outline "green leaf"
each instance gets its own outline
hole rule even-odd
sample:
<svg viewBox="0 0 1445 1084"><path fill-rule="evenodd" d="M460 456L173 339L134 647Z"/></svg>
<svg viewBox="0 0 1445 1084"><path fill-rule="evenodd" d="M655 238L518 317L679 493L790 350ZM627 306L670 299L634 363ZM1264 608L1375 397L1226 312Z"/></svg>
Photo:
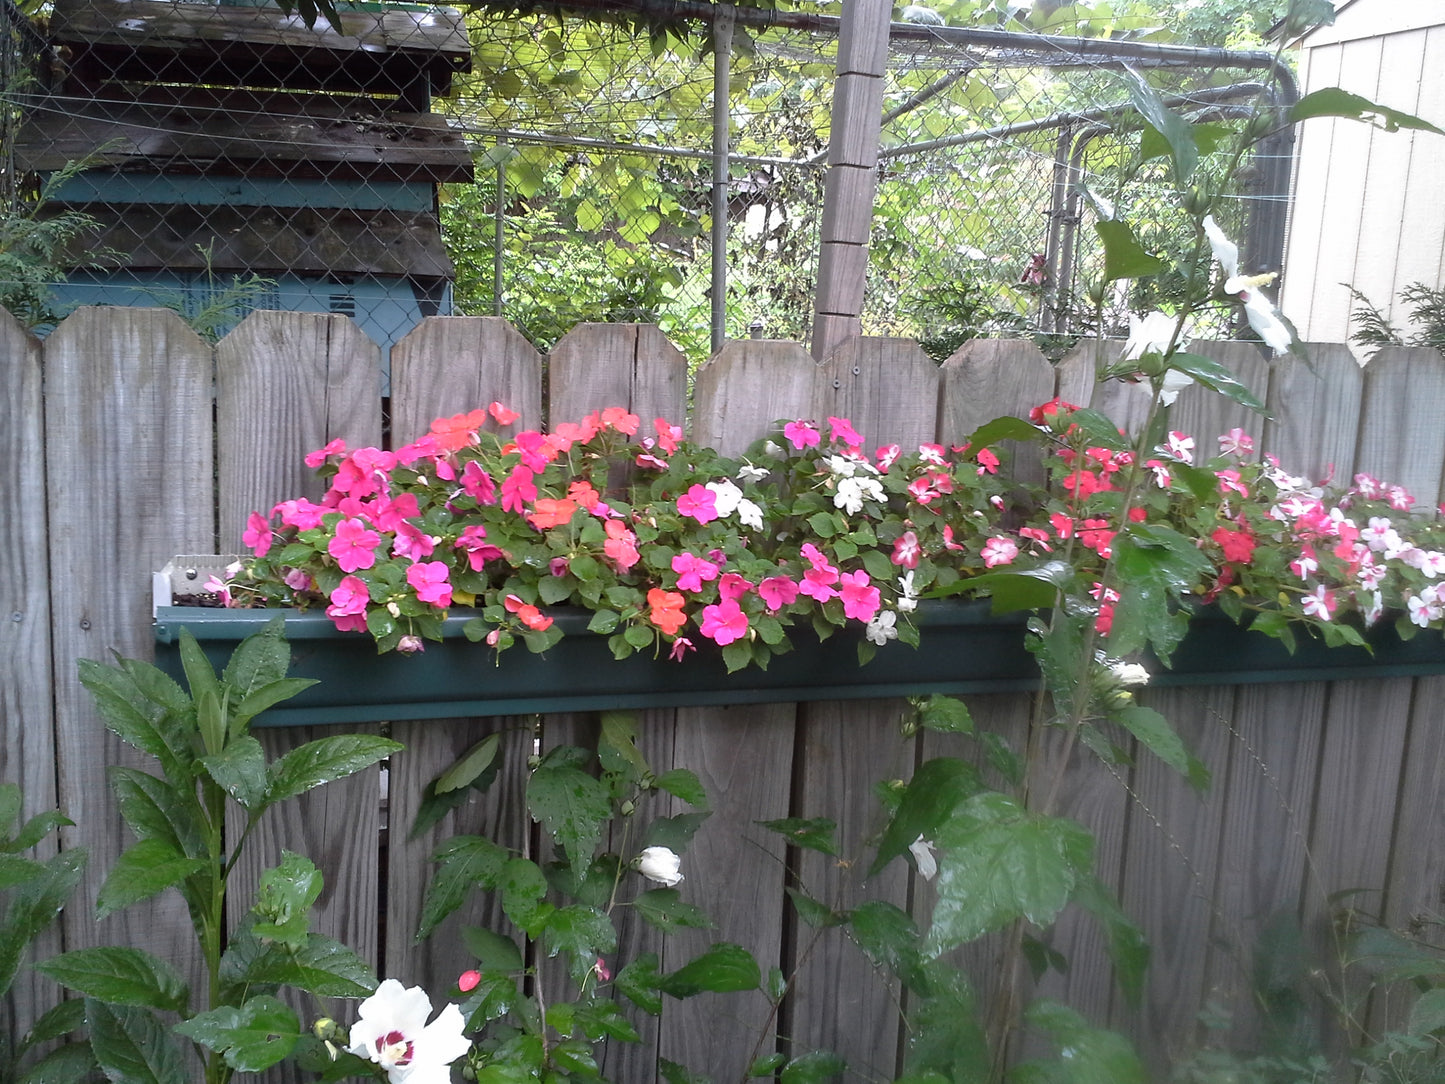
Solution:
<svg viewBox="0 0 1445 1084"><path fill-rule="evenodd" d="M606 787L597 779L570 765L553 765L543 762L528 781L526 798L529 811L559 843L578 872L585 872L601 839L602 826L611 816L611 803Z"/></svg>
<svg viewBox="0 0 1445 1084"><path fill-rule="evenodd" d="M521 951L512 939L502 934L482 927L465 926L460 929L463 943L476 960L482 970L505 972L516 972L525 969L525 964Z"/></svg>
<svg viewBox="0 0 1445 1084"><path fill-rule="evenodd" d="M847 1064L844 1058L834 1052L825 1050L814 1050L788 1061L779 1078L782 1084L821 1084L838 1076L845 1071Z"/></svg>
<svg viewBox="0 0 1445 1084"><path fill-rule="evenodd" d="M750 1065L747 1074L749 1078L773 1078L778 1070L787 1062L786 1054L774 1053L760 1056Z"/></svg>
<svg viewBox="0 0 1445 1084"><path fill-rule="evenodd" d="M709 812L703 811L658 818L654 819L648 826L642 841L642 846L662 846L679 853L685 850L699 828L710 816Z"/></svg>
<svg viewBox="0 0 1445 1084"><path fill-rule="evenodd" d="M93 998L86 998L85 1013L92 1052L111 1084L187 1084L187 1074L179 1053L166 1028L152 1012L140 1007L111 1005Z"/></svg>
<svg viewBox="0 0 1445 1084"><path fill-rule="evenodd" d="M692 806L696 809L708 809L708 801L704 787L694 772L680 768L667 771L655 778L655 786Z"/></svg>
<svg viewBox="0 0 1445 1084"><path fill-rule="evenodd" d="M298 747L271 764L269 770L270 783L268 801L274 803L293 797L335 780L349 776L405 748L399 743L373 735L352 734L328 737L309 742Z"/></svg>
<svg viewBox="0 0 1445 1084"><path fill-rule="evenodd" d="M554 957L562 952L569 953L574 959L591 961L594 957L609 955L616 951L616 931L609 917L599 910L581 905L569 905L555 909L547 918L542 931L542 940L547 957Z"/></svg>
<svg viewBox="0 0 1445 1084"><path fill-rule="evenodd" d="M148 839L137 842L120 855L98 893L96 915L98 919L178 884L204 868L205 860L189 858L176 852L171 846L157 839Z"/></svg>
<svg viewBox="0 0 1445 1084"><path fill-rule="evenodd" d="M1211 358L1186 352L1177 352L1169 358L1169 368L1189 375L1202 385L1262 415L1269 415L1266 406L1246 387L1237 380L1227 367Z"/></svg>
<svg viewBox="0 0 1445 1084"><path fill-rule="evenodd" d="M834 838L837 823L827 818L784 818L775 820L755 822L761 826L784 836L791 845L835 856L839 853Z"/></svg>
<svg viewBox="0 0 1445 1084"><path fill-rule="evenodd" d="M125 947L96 947L75 950L56 956L36 965L36 969L63 985L88 997L94 997L111 1003L180 1012L188 1007L189 989L184 979L169 963L141 950Z"/></svg>
<svg viewBox="0 0 1445 1084"><path fill-rule="evenodd" d="M1126 1039L1117 1033L1092 1027L1076 1011L1044 998L1030 1006L1025 1015L1027 1023L1049 1035L1066 1056L1067 1076L1056 1072L1057 1064L1045 1067L1033 1062L1019 1068L1025 1079L1066 1081L1070 1084L1146 1084L1147 1078L1144 1067Z"/></svg>
<svg viewBox="0 0 1445 1084"><path fill-rule="evenodd" d="M818 511L808 518L809 527L818 538L830 538L837 533L837 523L833 513L825 511Z"/></svg>
<svg viewBox="0 0 1445 1084"><path fill-rule="evenodd" d="M490 840L480 836L460 835L449 839L433 852L431 861L441 864L427 886L415 939L418 943L431 934L442 921L459 907L469 891L475 888L496 888L510 856L506 850Z"/></svg>
<svg viewBox="0 0 1445 1084"><path fill-rule="evenodd" d="M976 592L989 595L992 600L991 613L996 615L1010 612L1051 608L1055 604L1059 591L1070 583L1074 575L1073 567L1064 561L1050 561L1036 568L1012 572L994 572L961 579L948 586L928 592L931 597L937 597Z"/></svg>
<svg viewBox="0 0 1445 1084"><path fill-rule="evenodd" d="M1099 921L1106 935L1109 953L1120 988L1130 1006L1137 1009L1141 1002L1145 976L1150 959L1151 951L1142 931L1125 913L1109 889L1095 877L1081 878L1075 893L1076 902Z"/></svg>
<svg viewBox="0 0 1445 1084"><path fill-rule="evenodd" d="M534 863L526 859L514 858L507 861L503 868L501 883L503 910L509 919L532 938L539 935L555 906L543 899L548 887L545 873Z"/></svg>
<svg viewBox="0 0 1445 1084"><path fill-rule="evenodd" d="M664 1058L659 1058L658 1066L665 1084L712 1084L711 1079L705 1075L691 1071L682 1065Z"/></svg>
<svg viewBox="0 0 1445 1084"><path fill-rule="evenodd" d="M179 794L164 780L134 768L112 765L107 771L121 814L138 839L158 839L180 853L198 857L204 850L203 832L200 824L201 810L193 792Z"/></svg>
<svg viewBox="0 0 1445 1084"><path fill-rule="evenodd" d="M13 854L0 854L0 890L8 889L43 876L46 868L38 861Z"/></svg>
<svg viewBox="0 0 1445 1084"><path fill-rule="evenodd" d="M32 1065L16 1079L16 1084L88 1084L100 1070L89 1043L78 1042L63 1045ZM74 1003L83 1007L83 1001Z"/></svg>
<svg viewBox="0 0 1445 1084"><path fill-rule="evenodd" d="M86 864L86 851L82 848L72 848L44 862L45 875L26 882L14 891L0 927L0 997L9 990L22 959L32 940L55 920L81 878Z"/></svg>
<svg viewBox="0 0 1445 1084"><path fill-rule="evenodd" d="M189 629L182 626L178 644L179 654L192 699L198 702L205 696L213 697L218 704L224 697L213 668Z"/></svg>
<svg viewBox="0 0 1445 1084"><path fill-rule="evenodd" d="M1093 836L1076 823L1031 812L1007 795L988 792L966 800L936 832L934 842L939 849L938 900L926 942L929 953L938 954L1022 917L1036 925L1047 925L1066 904L1080 879L1092 873Z"/></svg>
<svg viewBox="0 0 1445 1084"><path fill-rule="evenodd" d="M662 978L657 971L658 959L655 953L648 953L638 957L614 976L614 987L639 1008L655 1017L661 1013L662 1001L657 992Z"/></svg>
<svg viewBox="0 0 1445 1084"><path fill-rule="evenodd" d="M37 1020L26 1034L21 1045L22 1050L40 1043L56 1040L83 1029L85 1025L84 1010L84 1001L80 999L67 999L52 1007Z"/></svg>
<svg viewBox="0 0 1445 1084"><path fill-rule="evenodd" d="M795 887L787 886L785 891L793 903L799 917L808 925L816 929L828 928L841 925L848 920L846 916L834 910Z"/></svg>
<svg viewBox="0 0 1445 1084"><path fill-rule="evenodd" d="M194 759L188 736L181 734L179 725L166 709L147 699L124 669L106 666L93 660L81 659L78 664L81 682L87 689L108 729L127 744L158 760L166 777L173 781L190 780L189 768Z"/></svg>
<svg viewBox="0 0 1445 1084"><path fill-rule="evenodd" d="M258 886L256 902L251 910L256 919L251 928L252 934L263 941L279 941L295 949L305 942L309 926L309 910L321 894L323 887L322 875L313 862L303 856L283 850L281 865L263 872Z"/></svg>
<svg viewBox="0 0 1445 1084"><path fill-rule="evenodd" d="M680 927L707 928L715 925L701 909L682 900L678 890L671 888L660 888L643 892L632 902L641 917L651 925L666 932Z"/></svg>
<svg viewBox="0 0 1445 1084"><path fill-rule="evenodd" d="M292 698L318 683L317 679L295 678L282 678L256 688L231 706L232 716L231 728L235 731L255 717L276 704Z"/></svg>
<svg viewBox="0 0 1445 1084"><path fill-rule="evenodd" d="M243 701L258 690L284 678L290 664L290 648L285 638L285 617L278 614L263 630L248 637L239 644L233 653L223 673L223 680L237 695L238 701Z"/></svg>
<svg viewBox="0 0 1445 1084"><path fill-rule="evenodd" d="M434 793L441 794L457 790L471 785L495 763L500 746L500 734L491 734L472 746L449 768L438 777L433 785Z"/></svg>
<svg viewBox="0 0 1445 1084"><path fill-rule="evenodd" d="M1293 124L1312 117L1328 116L1364 121L1392 132L1402 128L1445 134L1439 127L1416 116L1383 106L1337 87L1331 87L1312 92L1299 99L1289 110L1289 119Z"/></svg>
<svg viewBox="0 0 1445 1084"><path fill-rule="evenodd" d="M919 722L924 728L938 732L970 734L974 734L974 722L968 708L964 702L954 697L936 694L925 699L919 710Z"/></svg>
<svg viewBox="0 0 1445 1084"><path fill-rule="evenodd" d="M370 966L351 948L330 938L312 932L300 948L292 948L280 942L271 943L244 968L242 976L245 983L255 985L289 985L321 997L364 997L375 991L377 979Z"/></svg>
<svg viewBox="0 0 1445 1084"><path fill-rule="evenodd" d="M1207 767L1189 752L1182 739L1165 717L1155 710L1136 703L1111 711L1109 717L1123 726L1142 744L1163 762L1178 771L1200 793L1208 789L1211 774Z"/></svg>
<svg viewBox="0 0 1445 1084"><path fill-rule="evenodd" d="M918 767L904 791L901 802L879 841L877 855L868 872L870 878L877 875L888 863L905 852L918 838L932 839L938 827L946 821L961 802L977 793L982 785L978 770L972 765L957 758L933 758Z"/></svg>
<svg viewBox="0 0 1445 1084"><path fill-rule="evenodd" d="M1046 434L1033 424L1022 418L1006 415L995 418L976 429L967 438L966 442L970 454L976 457L979 450L993 446L1004 440L1015 440L1038 441L1044 439Z"/></svg>
<svg viewBox="0 0 1445 1084"><path fill-rule="evenodd" d="M599 746L599 759L609 751L623 763L615 765L603 758L604 768L609 771L621 771L624 763L631 771L631 778L636 779L649 773L650 769L645 759L636 747L637 727L637 716L633 712L610 711L602 713Z"/></svg>
<svg viewBox="0 0 1445 1084"><path fill-rule="evenodd" d="M967 979L961 970L938 959L924 965L918 979L912 984L909 1017L914 1038L908 1052L908 1074L896 1084L950 1084L957 1081L988 1081L994 1070L992 1055L979 1020L981 1013Z"/></svg>
<svg viewBox="0 0 1445 1084"><path fill-rule="evenodd" d="M1133 279L1157 274L1167 266L1163 260L1146 252L1127 223L1117 220L1102 220L1094 222L1094 228L1101 240L1105 253L1104 273L1106 280Z"/></svg>
<svg viewBox="0 0 1445 1084"><path fill-rule="evenodd" d="M235 1070L243 1072L260 1072L278 1063L291 1053L300 1037L299 1021L294 1011L273 996L263 994L249 999L239 1007L223 1006L197 1015L175 1026L175 1031L213 1050L223 1053L226 1064Z"/></svg>
<svg viewBox="0 0 1445 1084"><path fill-rule="evenodd" d="M899 974L917 962L920 933L911 916L905 911L893 904L877 900L865 902L854 909L849 917L849 927L853 939L873 962Z"/></svg>
<svg viewBox="0 0 1445 1084"><path fill-rule="evenodd" d="M0 836L8 838L20 815L23 803L23 793L19 785L12 783L0 783Z"/></svg>
<svg viewBox="0 0 1445 1084"><path fill-rule="evenodd" d="M1198 162L1199 152L1190 123L1167 107L1158 93L1141 74L1125 66L1124 76L1128 84L1131 98L1136 108L1145 119L1169 143L1176 181L1181 185L1187 184Z"/></svg>
<svg viewBox="0 0 1445 1084"><path fill-rule="evenodd" d="M221 752L202 758L200 762L212 779L244 808L252 812L260 811L266 803L268 783L264 750L257 739L247 734L232 739Z"/></svg>
<svg viewBox="0 0 1445 1084"><path fill-rule="evenodd" d="M718 943L677 970L660 978L657 985L665 993L681 1000L704 991L727 992L757 989L761 986L762 976L757 962L747 950L735 944Z"/></svg>
<svg viewBox="0 0 1445 1084"><path fill-rule="evenodd" d="M1415 1036L1425 1036L1445 1028L1445 989L1436 988L1425 991L1417 1000L1411 1010L1408 1026L1408 1033Z"/></svg>

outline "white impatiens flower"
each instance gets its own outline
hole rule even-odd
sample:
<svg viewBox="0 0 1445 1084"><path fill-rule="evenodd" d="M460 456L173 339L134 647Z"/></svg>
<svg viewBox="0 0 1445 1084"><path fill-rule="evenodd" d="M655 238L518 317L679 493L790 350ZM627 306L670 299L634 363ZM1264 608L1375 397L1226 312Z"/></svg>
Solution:
<svg viewBox="0 0 1445 1084"><path fill-rule="evenodd" d="M426 1023L433 1007L421 987L404 988L396 979L387 979L359 1006L359 1019L350 1029L350 1052L383 1067L391 1084L450 1084L450 1064L466 1054L472 1043L463 1036L464 1020L456 1004L448 1004L431 1024Z"/></svg>
<svg viewBox="0 0 1445 1084"><path fill-rule="evenodd" d="M897 616L894 611L882 610L876 614L867 623L865 634L868 640L879 646L884 646L889 640L897 638L898 632L896 626Z"/></svg>
<svg viewBox="0 0 1445 1084"><path fill-rule="evenodd" d="M917 607L918 594L914 584L914 570L910 570L899 577L899 596L897 602L897 610L906 613L913 612Z"/></svg>
<svg viewBox="0 0 1445 1084"><path fill-rule="evenodd" d="M1250 325L1265 343L1278 355L1288 352L1294 337L1271 301L1259 288L1269 283L1276 277L1275 273L1252 276L1240 276L1238 267L1239 249L1219 227L1211 215L1205 217L1202 224L1214 257L1220 264L1226 277L1223 287L1224 293L1236 296L1243 302L1246 316Z"/></svg>
<svg viewBox="0 0 1445 1084"><path fill-rule="evenodd" d="M642 851L634 863L637 869L644 877L670 888L685 879L680 872L680 857L667 847L657 846L649 846Z"/></svg>
<svg viewBox="0 0 1445 1084"><path fill-rule="evenodd" d="M767 469L750 464L745 465L738 470L737 477L746 482L757 482L767 477L771 473Z"/></svg>
<svg viewBox="0 0 1445 1084"><path fill-rule="evenodd" d="M881 502L886 498L880 482L873 478L845 477L839 479L834 497L835 506L851 516L862 510L864 499Z"/></svg>
<svg viewBox="0 0 1445 1084"><path fill-rule="evenodd" d="M743 498L742 490L732 482L727 480L706 483L706 488L714 494L717 513L720 518L725 518L731 515L738 507Z"/></svg>
<svg viewBox="0 0 1445 1084"><path fill-rule="evenodd" d="M739 521L744 525L755 530L762 530L764 526L763 515L761 507L753 501L747 498L742 498L737 505L737 513Z"/></svg>

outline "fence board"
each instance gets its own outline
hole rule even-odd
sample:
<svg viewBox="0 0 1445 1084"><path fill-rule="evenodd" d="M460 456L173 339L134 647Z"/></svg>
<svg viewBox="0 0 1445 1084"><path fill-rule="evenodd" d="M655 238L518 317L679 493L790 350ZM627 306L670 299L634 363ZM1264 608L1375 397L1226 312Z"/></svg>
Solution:
<svg viewBox="0 0 1445 1084"><path fill-rule="evenodd" d="M519 718L394 722L391 735L407 748L394 759L395 774L390 777L387 883L389 915L385 954L387 971L408 983L425 982L434 993L452 986L468 958L460 949L457 930L463 922L514 933L496 895L475 896L435 935L420 946L414 942L424 891L434 870L429 860L434 847L455 831L482 834L518 854L532 855L531 823L525 808L526 758L531 753L532 734ZM395 443L415 440L434 419L500 402L521 414L517 427L542 424L542 359L504 319L466 318L427 318L393 349L393 430ZM495 730L521 726L503 746L504 767L489 791L414 840L408 837L426 785L474 743Z"/></svg>
<svg viewBox="0 0 1445 1084"><path fill-rule="evenodd" d="M780 418L812 418L817 407L812 397L818 365L800 344L776 340L742 340L727 342L721 351L699 369L695 382L691 432L692 438L729 456L739 456L753 441L765 434L770 423Z"/></svg>
<svg viewBox="0 0 1445 1084"><path fill-rule="evenodd" d="M1264 422L1261 415L1208 389L1195 385L1183 390L1170 411L1170 429L1184 432L1195 439L1195 458L1202 460L1218 454L1217 437L1237 427L1259 440ZM1261 355L1259 344L1247 342L1197 342L1190 345L1191 351L1219 362L1233 373L1236 379L1263 402L1268 392L1270 365ZM1286 360L1277 364L1288 365L1292 361Z"/></svg>
<svg viewBox="0 0 1445 1084"><path fill-rule="evenodd" d="M1445 443L1440 440L1440 403L1445 402L1445 370L1437 351L1426 348L1383 347L1366 366L1360 418L1360 435L1354 469L1374 475L1386 482L1403 486L1416 497L1419 508L1430 508L1438 501L1445 458Z"/></svg>
<svg viewBox="0 0 1445 1084"><path fill-rule="evenodd" d="M641 418L640 435L651 435L654 418L664 417L673 424L682 425L685 421L687 394L687 360L656 326L637 324L621 325L586 323L575 326L555 344L549 355L550 422L577 421L593 410L620 405Z"/></svg>
<svg viewBox="0 0 1445 1084"><path fill-rule="evenodd" d="M1263 451L1275 453L1286 471L1316 482L1332 475L1344 484L1353 476L1357 436L1360 431L1361 393L1365 374L1346 347L1336 344L1309 344L1310 366L1292 357L1275 363L1271 368L1268 403L1272 417L1263 426Z"/></svg>
<svg viewBox="0 0 1445 1084"><path fill-rule="evenodd" d="M944 444L962 444L977 427L1003 413L1023 413L1055 396L1056 372L1032 342L1007 340L977 340L965 343L942 365L937 439ZM1000 444L1001 472L1022 482L1043 483L1044 471L1037 449L1026 449L1014 441Z"/></svg>
<svg viewBox="0 0 1445 1084"><path fill-rule="evenodd" d="M0 519L0 781L18 784L24 792L24 817L70 803L57 797L55 770L55 734L52 704L50 570L46 531L48 498L45 473L41 354L39 342L7 313L0 311L0 353L8 378L0 388L0 505L8 513ZM24 1032L37 1016L59 1000L56 984L24 969L16 978L6 1006L17 1035ZM35 938L32 958L45 958L61 950L58 925ZM58 851L53 835L35 849L35 856L45 860Z"/></svg>
<svg viewBox="0 0 1445 1084"><path fill-rule="evenodd" d="M112 944L134 945L172 960L189 976L199 976L199 958L180 895L169 892L96 923L92 916L97 889L129 839L106 784L105 765L117 762L153 766L108 733L77 679L78 658L106 659L111 648L130 658L150 659L153 652L148 606L150 574L175 553L206 553L214 546L211 412L212 350L168 310L80 308L57 327L45 344L46 493L65 495L50 505L50 567L66 572L53 597L57 777L59 790L77 827L65 831L65 845L88 845L91 862L76 901L63 913L66 947Z"/></svg>
<svg viewBox="0 0 1445 1084"><path fill-rule="evenodd" d="M306 454L339 437L350 447L380 446L380 350L348 317L330 314L255 312L248 316L216 346L218 472L220 493L219 542L223 552L238 552L247 515L254 510L267 514L275 502L300 496L319 501L325 487L304 462Z"/></svg>
<svg viewBox="0 0 1445 1084"><path fill-rule="evenodd" d="M1204 964L1212 903L1209 890L1216 871L1224 795L1220 785L1199 796L1173 770L1148 753L1140 751L1132 780L1134 803L1130 808L1121 897L1124 910L1142 927L1153 952L1142 1006L1130 1031L1155 1076L1193 1041L1205 974ZM1140 699L1167 717L1186 745L1221 779L1229 736L1218 719L1231 716L1235 689L1223 688L1149 691Z"/></svg>
<svg viewBox="0 0 1445 1084"><path fill-rule="evenodd" d="M894 442L909 450L936 438L933 406L938 400L940 380L939 369L912 339L855 337L840 344L815 372L814 413L820 422L829 415L847 419L865 440L864 451L871 455L876 447Z"/></svg>
<svg viewBox="0 0 1445 1084"><path fill-rule="evenodd" d="M275 503L303 495L318 501L324 489L303 458L335 438L345 439L349 448L381 445L380 351L348 317L327 314L256 312L217 345L217 460L222 550L237 551L246 516L254 509L266 514ZM373 766L270 810L250 835L231 878L229 920L234 924L251 904L263 873L281 862L285 849L307 855L322 873L324 888L313 912L312 929L351 947L374 966L379 965L377 917L380 913L378 839L381 826L381 767ZM268 758L276 758L307 742L335 732L327 728L258 729L255 734ZM227 817L228 837L238 840L245 828L245 814L232 806ZM296 995L290 1001L307 1019L317 1006ZM278 1079L300 1080L300 1072L285 1067L272 1074ZM350 1015L334 1004L326 1011ZM376 726L351 728L375 734Z"/></svg>
<svg viewBox="0 0 1445 1084"><path fill-rule="evenodd" d="M393 446L400 447L425 433L434 419L481 408L496 400L519 414L518 427L535 428L542 424L542 358L506 320L498 317L427 317L392 349L392 422Z"/></svg>

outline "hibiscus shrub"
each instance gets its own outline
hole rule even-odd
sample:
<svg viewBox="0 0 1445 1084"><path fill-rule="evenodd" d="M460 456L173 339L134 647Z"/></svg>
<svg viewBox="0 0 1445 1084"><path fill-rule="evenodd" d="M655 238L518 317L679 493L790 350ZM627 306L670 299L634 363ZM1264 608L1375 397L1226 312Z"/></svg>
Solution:
<svg viewBox="0 0 1445 1084"><path fill-rule="evenodd" d="M1336 619L1352 609L1373 623L1387 607L1405 612L1404 627L1439 622L1444 604L1433 582L1445 567L1438 522L1402 517L1414 498L1365 474L1335 499L1272 460L1256 462L1252 439L1239 429L1220 437L1217 455L1203 460L1192 438L1175 431L1143 454L1102 415L1055 400L1023 419L998 418L960 446L868 447L846 419L792 420L736 460L683 440L679 428L659 418L645 437L638 417L616 407L575 422L502 436L516 416L500 405L437 421L421 440L393 452L333 443L307 457L330 483L321 503L291 499L250 517L244 540L254 553L218 590L229 604L322 606L340 629L371 632L382 650L420 651L455 605L475 608L465 634L501 651L519 640L541 652L562 636L548 610L565 605L591 610L590 630L607 636L617 658L645 649L681 658L704 638L719 646L730 669L767 664L800 625L823 637L850 625L862 631L860 658L891 639L918 642L911 616L921 595L966 591L1011 598L1021 578L1047 591L1023 596L1030 607L1065 599L1092 610L1116 657L1151 645L1165 657L1184 630L1181 602L1216 601L1237 619L1252 611L1254 627L1287 639L1296 621L1318 626L1332 643L1360 642L1359 630ZM1014 484L999 475L998 441L1041 441L1051 477L1047 488ZM1103 573L1121 539L1126 597ZM1113 631L1120 602L1126 621Z"/></svg>

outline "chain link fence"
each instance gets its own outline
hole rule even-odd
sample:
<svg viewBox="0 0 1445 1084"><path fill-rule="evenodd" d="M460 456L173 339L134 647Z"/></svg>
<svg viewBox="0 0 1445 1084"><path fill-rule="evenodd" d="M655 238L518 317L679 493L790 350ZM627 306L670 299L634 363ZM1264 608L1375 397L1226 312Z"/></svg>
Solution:
<svg viewBox="0 0 1445 1084"><path fill-rule="evenodd" d="M429 314L504 314L544 350L578 320L655 321L697 362L709 352L709 320L721 312L726 337L808 338L822 207L838 20L752 11L730 37L726 199L715 200L714 27L703 18L643 19L612 6L576 15L471 12L404 4L339 4L339 23L310 27L264 3L161 0L57 0L45 19L27 18L7 2L5 180L23 270L0 266L4 301L40 325L79 304L171 305L207 333L221 333L251 307L349 313L384 348ZM1184 245L1158 162L1136 163L1122 63L1138 64L1181 110L1199 118L1249 113L1270 90L1258 55L1199 50L1196 62L1091 43L904 24L890 38L878 195L873 218L865 332L915 336L939 359L967 336L1117 330L1127 313L1162 298L1114 290L1100 308L1081 300L1102 258L1089 221L1107 203L1125 208L1157 252ZM1264 264L1286 208L1279 170L1254 163L1227 197L1231 227ZM725 277L712 257L726 245Z"/></svg>

